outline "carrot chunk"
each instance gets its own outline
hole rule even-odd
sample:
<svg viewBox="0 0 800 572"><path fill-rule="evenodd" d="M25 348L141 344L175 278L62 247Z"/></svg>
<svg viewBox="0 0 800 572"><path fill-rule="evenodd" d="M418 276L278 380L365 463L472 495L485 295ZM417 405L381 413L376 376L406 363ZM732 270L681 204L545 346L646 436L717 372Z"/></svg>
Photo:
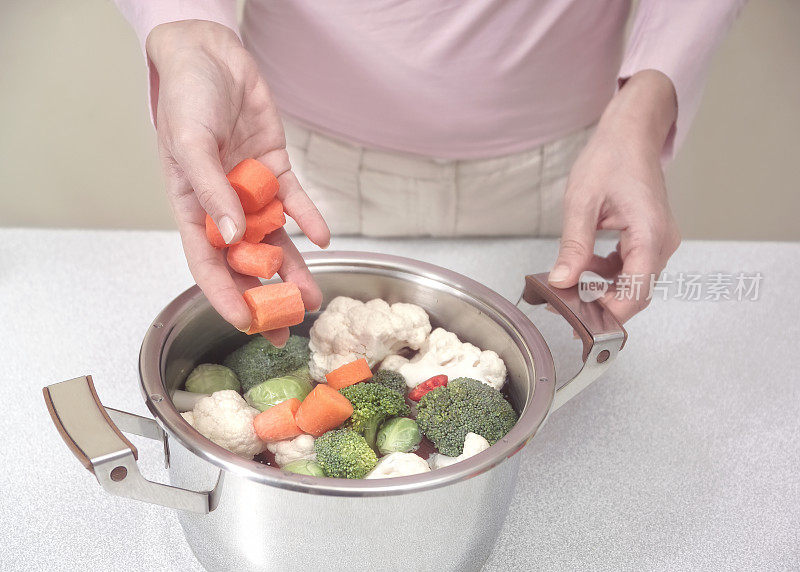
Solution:
<svg viewBox="0 0 800 572"><path fill-rule="evenodd" d="M255 212L246 215L246 229L244 235L244 240L248 242L255 243L261 242L266 234L268 234L284 226L286 221L281 201L275 199L261 209Z"/></svg>
<svg viewBox="0 0 800 572"><path fill-rule="evenodd" d="M353 407L349 400L332 388L325 384L319 384L310 392L302 402L295 416L295 421L302 431L318 437L324 433L339 426L353 414Z"/></svg>
<svg viewBox="0 0 800 572"><path fill-rule="evenodd" d="M279 269L283 261L283 251L280 247L263 243L255 243L241 242L229 247L227 254L227 260L232 269L241 274L266 278L271 278Z"/></svg>
<svg viewBox="0 0 800 572"><path fill-rule="evenodd" d="M304 432L296 425L295 416L301 404L300 400L296 398L290 398L267 409L256 416L253 421L254 428L259 438L264 441L278 441L295 437Z"/></svg>
<svg viewBox="0 0 800 572"><path fill-rule="evenodd" d="M343 365L325 375L327 383L331 388L338 390L372 378L373 375L368 364L364 358L360 358L356 360Z"/></svg>
<svg viewBox="0 0 800 572"><path fill-rule="evenodd" d="M236 165L227 175L228 181L236 192L245 213L252 213L261 209L269 203L277 194L279 187L278 181L272 172L265 166L257 160L248 158Z"/></svg>
<svg viewBox="0 0 800 572"><path fill-rule="evenodd" d="M296 284L285 282L259 286L245 291L243 296L251 312L252 322L246 333L251 334L299 324L304 320L305 310L301 295Z"/></svg>
<svg viewBox="0 0 800 572"><path fill-rule="evenodd" d="M283 205L279 200L275 199L258 211L245 215L245 226L244 241L252 243L260 243L266 235L284 226L287 221L283 212ZM216 248L224 248L228 246L225 242L213 219L207 213L205 222L207 240Z"/></svg>

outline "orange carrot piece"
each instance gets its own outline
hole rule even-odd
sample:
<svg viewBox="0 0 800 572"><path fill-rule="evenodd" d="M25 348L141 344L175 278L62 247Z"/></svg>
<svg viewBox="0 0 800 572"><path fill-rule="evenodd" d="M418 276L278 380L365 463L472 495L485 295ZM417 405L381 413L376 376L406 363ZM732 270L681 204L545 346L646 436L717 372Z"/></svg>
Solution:
<svg viewBox="0 0 800 572"><path fill-rule="evenodd" d="M281 201L275 199L258 211L246 215L246 227L243 240L253 243L260 243L264 236L284 226L286 221Z"/></svg>
<svg viewBox="0 0 800 572"><path fill-rule="evenodd" d="M325 384L319 384L305 397L295 415L295 421L302 431L317 437L330 430L338 427L352 415L353 407L349 400L332 388Z"/></svg>
<svg viewBox="0 0 800 572"><path fill-rule="evenodd" d="M227 254L227 260L232 269L241 274L265 278L271 278L279 269L283 261L283 251L281 247L263 243L255 243L241 242L229 247Z"/></svg>
<svg viewBox="0 0 800 572"><path fill-rule="evenodd" d="M287 221L283 212L283 205L279 200L275 199L262 209L245 215L245 232L243 237L244 241L252 243L260 243L266 235L284 226ZM224 240L213 219L207 213L205 222L206 226L206 236L213 247L220 249L229 246Z"/></svg>
<svg viewBox="0 0 800 572"><path fill-rule="evenodd" d="M265 166L257 160L248 158L236 165L227 175L228 181L236 192L245 213L252 213L261 209L269 203L277 194L279 187L278 181L272 172Z"/></svg>
<svg viewBox="0 0 800 572"><path fill-rule="evenodd" d="M301 404L300 400L296 398L290 398L267 409L256 416L253 421L254 428L259 438L263 441L278 441L295 437L304 432L296 425L295 416Z"/></svg>
<svg viewBox="0 0 800 572"><path fill-rule="evenodd" d="M360 358L341 366L325 375L327 383L333 389L338 390L351 385L368 380L373 376L368 364L364 358Z"/></svg>
<svg viewBox="0 0 800 572"><path fill-rule="evenodd" d="M269 284L246 290L243 295L252 315L252 321L246 333L252 334L294 325L301 323L304 319L305 309L299 289L296 284L285 282Z"/></svg>

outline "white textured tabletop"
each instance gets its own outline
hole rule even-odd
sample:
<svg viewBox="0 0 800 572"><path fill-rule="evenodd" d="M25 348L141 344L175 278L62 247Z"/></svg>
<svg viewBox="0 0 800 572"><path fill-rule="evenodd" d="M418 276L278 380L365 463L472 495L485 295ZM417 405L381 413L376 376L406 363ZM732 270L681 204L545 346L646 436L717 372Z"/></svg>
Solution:
<svg viewBox="0 0 800 572"><path fill-rule="evenodd" d="M757 300L724 300L685 301L672 291L628 324L629 343L606 375L553 415L525 451L514 504L486 570L786 570L800 567L800 244L705 242L686 242L670 263L667 276L705 274L704 296L711 294L712 273L762 275ZM171 510L110 496L70 454L50 422L41 394L42 386L91 372L105 405L147 415L138 387L137 360L140 341L151 320L173 297L192 284L175 232L0 230L0 369L5 403L0 414L0 570L200 570L185 541L175 515ZM515 300L521 288L523 274L547 270L557 249L555 240L384 241L335 238L333 248L378 251L414 257L445 266L476 279ZM156 443L136 438L143 473L154 480L167 479ZM575 345L557 334L553 347L558 367L567 368ZM539 325L547 338L550 321L545 317Z"/></svg>

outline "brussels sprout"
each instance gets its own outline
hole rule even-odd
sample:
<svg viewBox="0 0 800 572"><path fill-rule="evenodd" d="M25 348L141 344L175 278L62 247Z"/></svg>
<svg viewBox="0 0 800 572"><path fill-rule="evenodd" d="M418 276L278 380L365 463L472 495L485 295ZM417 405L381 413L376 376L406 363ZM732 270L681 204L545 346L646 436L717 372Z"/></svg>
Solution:
<svg viewBox="0 0 800 572"><path fill-rule="evenodd" d="M240 383L235 373L230 369L222 365L208 364L201 364L194 368L187 378L185 384L186 391L194 393L203 393L210 394L217 391L230 390L241 391Z"/></svg>
<svg viewBox="0 0 800 572"><path fill-rule="evenodd" d="M282 467L283 470L293 473L321 477L325 476L320 464L315 461L306 459L299 459L289 463Z"/></svg>
<svg viewBox="0 0 800 572"><path fill-rule="evenodd" d="M308 367L303 367L285 375L269 379L253 387L245 393L244 398L254 408L263 411L290 398L296 398L302 401L308 394L312 388Z"/></svg>
<svg viewBox="0 0 800 572"><path fill-rule="evenodd" d="M413 419L402 417L394 417L385 422L380 428L377 434L376 444L381 454L388 454L394 452L410 452L416 449L420 442L422 437L417 423Z"/></svg>

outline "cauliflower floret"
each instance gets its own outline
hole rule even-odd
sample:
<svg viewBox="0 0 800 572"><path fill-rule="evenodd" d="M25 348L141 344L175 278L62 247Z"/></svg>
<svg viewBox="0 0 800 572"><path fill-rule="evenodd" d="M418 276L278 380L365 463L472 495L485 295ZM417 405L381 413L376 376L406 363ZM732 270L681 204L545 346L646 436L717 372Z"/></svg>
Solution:
<svg viewBox="0 0 800 572"><path fill-rule="evenodd" d="M428 463L431 469L438 469L443 468L464 460L481 452L489 448L490 444L483 436L471 432L466 434L464 444L463 453L456 457L452 457L437 453L430 456Z"/></svg>
<svg viewBox="0 0 800 572"><path fill-rule="evenodd" d="M253 424L253 420L259 411L249 406L239 393L233 390L223 390L214 393L198 401L191 412L182 413L183 418L195 428L201 434L215 443L240 456L250 459L255 455L263 451L264 443L257 437Z"/></svg>
<svg viewBox="0 0 800 572"><path fill-rule="evenodd" d="M345 364L364 357L372 368L388 355L396 353L403 348L419 349L432 330L428 315L420 306L406 303L389 304L382 299L374 299L365 303L351 298L340 296L333 299L315 322L310 331L310 344L311 356L309 366L312 378L320 382L324 381L324 375Z"/></svg>
<svg viewBox="0 0 800 572"><path fill-rule="evenodd" d="M275 455L276 463L280 468L294 461L302 459L311 460L315 460L316 456L314 446L315 440L313 436L304 434L292 439L266 443L267 449Z"/></svg>
<svg viewBox="0 0 800 572"><path fill-rule="evenodd" d="M380 369L396 370L405 377L408 387L413 388L433 376L443 374L451 379L466 377L481 381L499 390L503 387L506 376L506 366L496 352L489 350L481 350L468 342L461 342L455 334L437 327L422 345L418 354L409 360L399 355L390 355L384 359Z"/></svg>
<svg viewBox="0 0 800 572"><path fill-rule="evenodd" d="M429 472L431 469L426 461L414 453L394 452L386 456L381 458L371 472L364 477L367 479L388 478L406 476Z"/></svg>

